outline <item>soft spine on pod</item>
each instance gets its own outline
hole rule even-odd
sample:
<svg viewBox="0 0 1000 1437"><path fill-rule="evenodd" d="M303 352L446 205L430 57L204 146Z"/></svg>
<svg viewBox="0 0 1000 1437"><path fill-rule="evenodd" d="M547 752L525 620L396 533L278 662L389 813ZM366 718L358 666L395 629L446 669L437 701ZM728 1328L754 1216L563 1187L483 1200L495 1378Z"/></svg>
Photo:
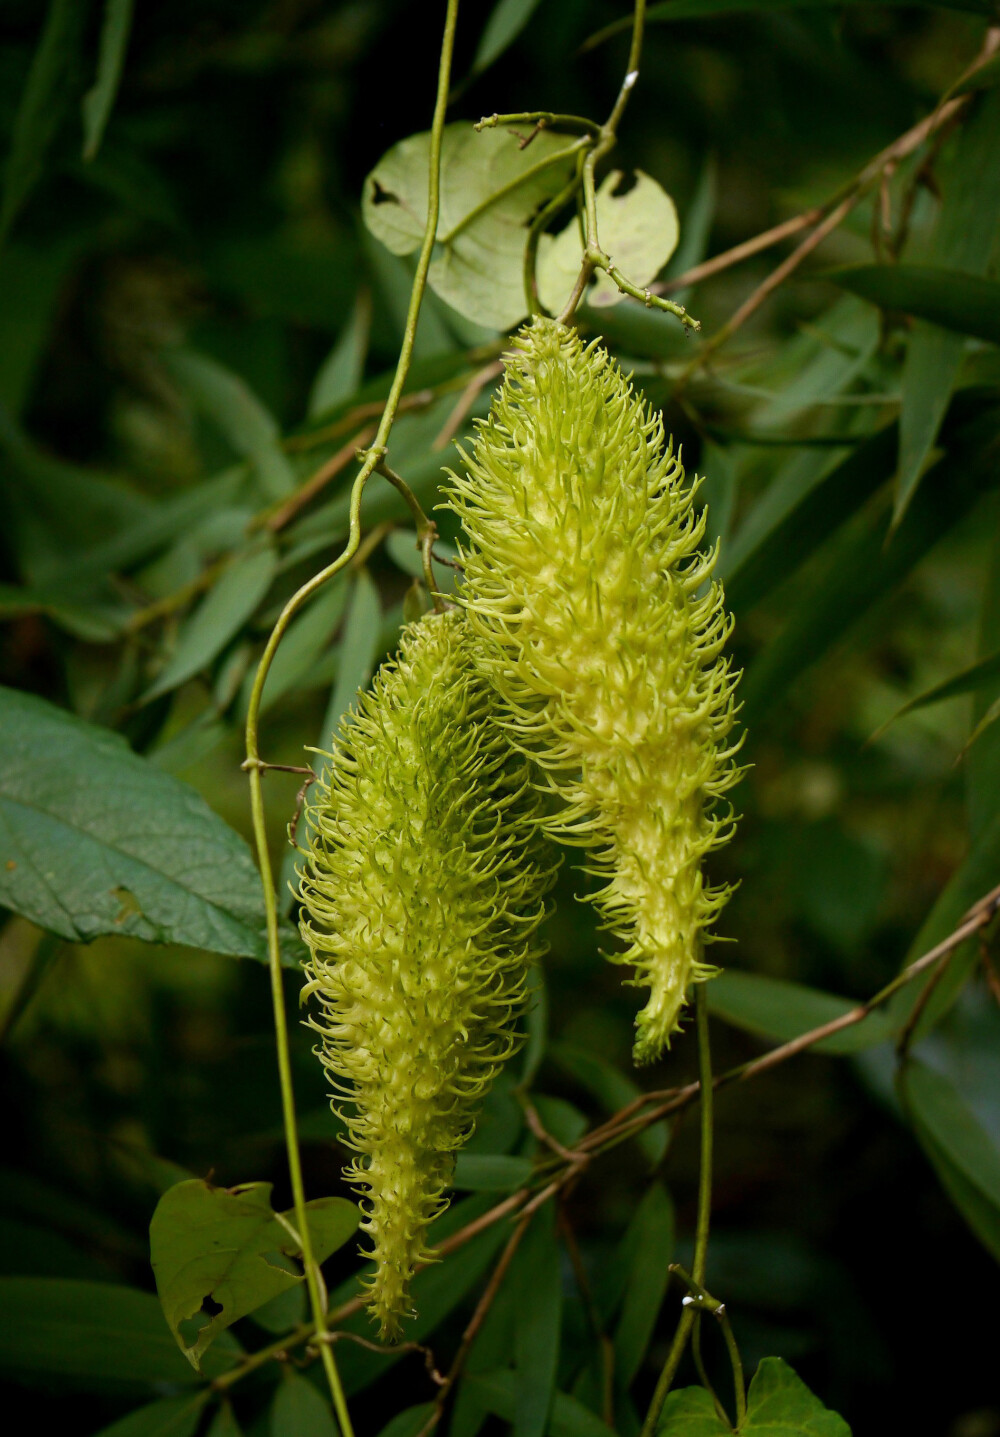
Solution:
<svg viewBox="0 0 1000 1437"><path fill-rule="evenodd" d="M634 984L650 988L649 1000L637 1017L636 1063L654 1060L669 1041L690 986L717 971L702 960L706 933L730 892L704 883L701 860L732 831L732 809L717 802L739 776L727 738L733 726L735 675L722 652L731 628L720 585L710 578L716 555L699 552L706 522L661 425L606 351L555 321L536 319L522 329L505 361L505 379L487 420L482 421L463 475L452 475L449 498L465 529L463 604L476 639L477 666L498 692L512 739L543 768L558 802L545 823L558 839L590 849L594 870L609 880L595 899L609 929L627 945L612 961L635 965Z"/></svg>
<svg viewBox="0 0 1000 1437"><path fill-rule="evenodd" d="M527 966L540 953L537 935L554 869L546 866L536 818L538 799L528 783L527 768L490 717L496 698L469 663L463 615L453 611L424 618L406 627L397 660L386 664L345 725L308 811L308 858L300 877L301 931L310 952L304 994L318 1003L319 1054L329 1074L354 1153L347 1177L362 1194L363 1228L371 1238L375 1269L369 1285L369 1306L385 1338L398 1338L415 1267L434 1258L425 1241L429 1223L445 1208L457 1150L471 1134L480 1104L499 1068L518 1046L514 1023L525 999Z"/></svg>

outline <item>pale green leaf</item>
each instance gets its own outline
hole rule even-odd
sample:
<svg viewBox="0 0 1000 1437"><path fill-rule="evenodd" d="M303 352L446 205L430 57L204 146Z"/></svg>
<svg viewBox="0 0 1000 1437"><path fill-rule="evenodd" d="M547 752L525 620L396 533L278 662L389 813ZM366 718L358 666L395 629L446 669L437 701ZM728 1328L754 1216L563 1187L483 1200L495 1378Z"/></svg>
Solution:
<svg viewBox="0 0 1000 1437"><path fill-rule="evenodd" d="M196 1179L172 1186L159 1201L150 1226L151 1258L159 1295L168 1324L185 1356L198 1371L202 1356L217 1336L234 1322L302 1281L301 1264L290 1260L301 1256L301 1246L294 1230L295 1212L276 1216L270 1204L271 1183L248 1183L227 1191ZM332 1196L307 1203L314 1256L320 1263L345 1243L356 1229L359 1217L355 1204Z"/></svg>
<svg viewBox="0 0 1000 1437"><path fill-rule="evenodd" d="M652 177L637 169L633 186L618 194L624 173L615 170L606 177L597 193L598 234L601 246L629 281L641 288L651 282L673 254L679 235L677 213L672 199ZM580 271L583 255L583 243L579 221L575 216L557 236L542 235L539 245L537 271L539 297L548 310L559 314L568 299ZM595 308L612 306L625 297L606 273L598 272L586 294L587 303Z"/></svg>
<svg viewBox="0 0 1000 1437"><path fill-rule="evenodd" d="M438 295L464 316L491 329L508 329L526 313L521 266L527 239L527 223L539 206L565 185L574 164L573 141L543 130L527 148L521 149L516 137L501 127L476 133L471 123L457 122L446 127L442 151L441 207L437 235L440 249L430 268L429 282ZM426 219L429 135L425 133L409 137L390 149L365 180L362 210L367 227L393 254L411 254L421 243Z"/></svg>

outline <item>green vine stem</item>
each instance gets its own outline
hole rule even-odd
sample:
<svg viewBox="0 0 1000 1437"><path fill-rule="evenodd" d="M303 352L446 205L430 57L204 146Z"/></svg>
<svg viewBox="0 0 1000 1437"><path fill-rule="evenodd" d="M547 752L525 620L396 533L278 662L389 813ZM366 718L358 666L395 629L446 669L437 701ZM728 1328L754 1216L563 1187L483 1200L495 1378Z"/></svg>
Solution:
<svg viewBox="0 0 1000 1437"><path fill-rule="evenodd" d="M615 145L619 126L631 93L638 79L646 19L646 0L636 0L633 16L631 44L624 78L611 113L594 140L590 141L582 167L581 178L584 202L585 242L582 265L570 296L559 317L560 322L568 323L578 307L595 272L603 270L621 292L645 304L675 315L688 330L700 331L700 322L690 316L683 306L631 283L617 267L600 245L597 214L595 173L597 164Z"/></svg>
<svg viewBox="0 0 1000 1437"><path fill-rule="evenodd" d="M265 765L260 758L258 733L261 699L271 663L289 623L307 599L354 558L361 541L361 501L368 479L385 457L390 434L410 366L419 315L434 245L439 215L441 155L459 0L447 0L430 143L427 220L415 274L397 367L372 446L366 452L351 491L349 539L340 556L301 587L285 605L266 644L253 682L246 722L246 759L243 766L249 775L253 831L264 896L268 954L284 1126L290 1177L314 1327L342 1437L354 1437L346 1400L330 1343L324 1340L328 1331L325 1300L309 1231L299 1145L282 974L276 891L268 846L262 782Z"/></svg>
<svg viewBox="0 0 1000 1437"><path fill-rule="evenodd" d="M701 1099L700 1108L700 1158L697 1217L692 1279L699 1288L703 1287L706 1268L711 1207L713 1147L713 1085L709 1035L708 1006L704 983L698 983L694 989L698 1051L698 1068ZM666 1399L676 1374L698 1312L697 1307L689 1300L683 1308L672 1345L657 1383L641 1432L641 1437L653 1437Z"/></svg>

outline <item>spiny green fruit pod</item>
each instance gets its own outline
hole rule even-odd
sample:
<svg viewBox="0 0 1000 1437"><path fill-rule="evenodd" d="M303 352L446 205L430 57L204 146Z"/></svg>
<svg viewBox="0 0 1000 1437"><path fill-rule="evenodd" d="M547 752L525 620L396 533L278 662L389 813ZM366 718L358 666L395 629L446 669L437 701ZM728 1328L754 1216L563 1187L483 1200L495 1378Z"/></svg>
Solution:
<svg viewBox="0 0 1000 1437"><path fill-rule="evenodd" d="M539 953L538 930L555 867L538 825L538 796L529 785L527 766L492 719L496 697L470 664L463 615L455 610L408 624L396 661L386 664L344 728L308 811L308 857L300 883L302 935L310 951L304 994L318 1003L319 1055L328 1070L355 1155L347 1176L363 1195L363 1229L371 1238L375 1265L368 1302L385 1338L399 1337L414 1269L434 1256L426 1244L427 1225L445 1208L457 1151L472 1133L480 1104L498 1070L516 1048L515 1021L525 999L527 966Z"/></svg>
<svg viewBox="0 0 1000 1437"><path fill-rule="evenodd" d="M481 423L464 476L452 475L449 497L465 528L463 603L477 642L477 664L499 693L512 739L544 769L558 805L545 823L558 839L590 849L595 870L609 881L595 899L609 929L627 945L611 959L635 966L634 983L652 990L637 1020L635 1062L653 1061L668 1042L690 986L717 971L703 961L703 942L729 891L705 884L701 860L733 830L732 809L717 802L739 776L727 738L734 723L734 676L722 651L731 628L720 586L710 578L716 555L699 551L706 521L654 414L605 350L555 321L537 319L522 329L505 361L505 379L488 419Z"/></svg>

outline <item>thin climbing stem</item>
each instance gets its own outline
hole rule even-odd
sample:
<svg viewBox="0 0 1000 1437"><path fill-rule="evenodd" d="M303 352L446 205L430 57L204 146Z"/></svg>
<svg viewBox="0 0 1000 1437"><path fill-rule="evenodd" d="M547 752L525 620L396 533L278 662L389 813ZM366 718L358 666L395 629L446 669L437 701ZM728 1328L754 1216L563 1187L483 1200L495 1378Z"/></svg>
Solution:
<svg viewBox="0 0 1000 1437"><path fill-rule="evenodd" d="M713 1086L709 1036L707 996L704 983L695 985L695 997L699 1082L701 1098L700 1115L700 1162L693 1276L694 1282L703 1287L706 1268L711 1206L713 1146ZM673 1342L657 1383L642 1429L641 1437L653 1437L667 1396L677 1372L698 1311L689 1300L683 1307Z"/></svg>
<svg viewBox="0 0 1000 1437"><path fill-rule="evenodd" d="M580 174L580 183L582 187L585 240L581 267L568 300L559 315L559 321L564 324L570 321L597 270L604 271L621 292L645 304L673 314L690 330L700 330L700 323L689 315L683 306L656 294L650 288L641 288L630 281L601 247L598 226L596 187L596 165L615 146L619 126L632 91L638 79L646 19L646 0L636 0L632 22L632 34L626 72L610 115L594 139L589 139Z"/></svg>
<svg viewBox="0 0 1000 1437"><path fill-rule="evenodd" d="M361 500L369 477L386 454L390 434L409 369L439 217L441 155L459 0L447 0L430 142L427 219L413 284L397 367L371 448L366 452L351 491L349 539L340 556L300 588L285 605L266 644L251 690L246 723L246 768L249 774L253 831L264 897L268 954L284 1127L296 1222L299 1231L314 1328L342 1437L354 1437L344 1391L331 1346L325 1339L328 1329L325 1297L311 1243L300 1155L282 974L276 891L268 845L263 789L263 767L259 752L259 716L264 687L273 658L290 622L307 598L350 562L361 542Z"/></svg>

